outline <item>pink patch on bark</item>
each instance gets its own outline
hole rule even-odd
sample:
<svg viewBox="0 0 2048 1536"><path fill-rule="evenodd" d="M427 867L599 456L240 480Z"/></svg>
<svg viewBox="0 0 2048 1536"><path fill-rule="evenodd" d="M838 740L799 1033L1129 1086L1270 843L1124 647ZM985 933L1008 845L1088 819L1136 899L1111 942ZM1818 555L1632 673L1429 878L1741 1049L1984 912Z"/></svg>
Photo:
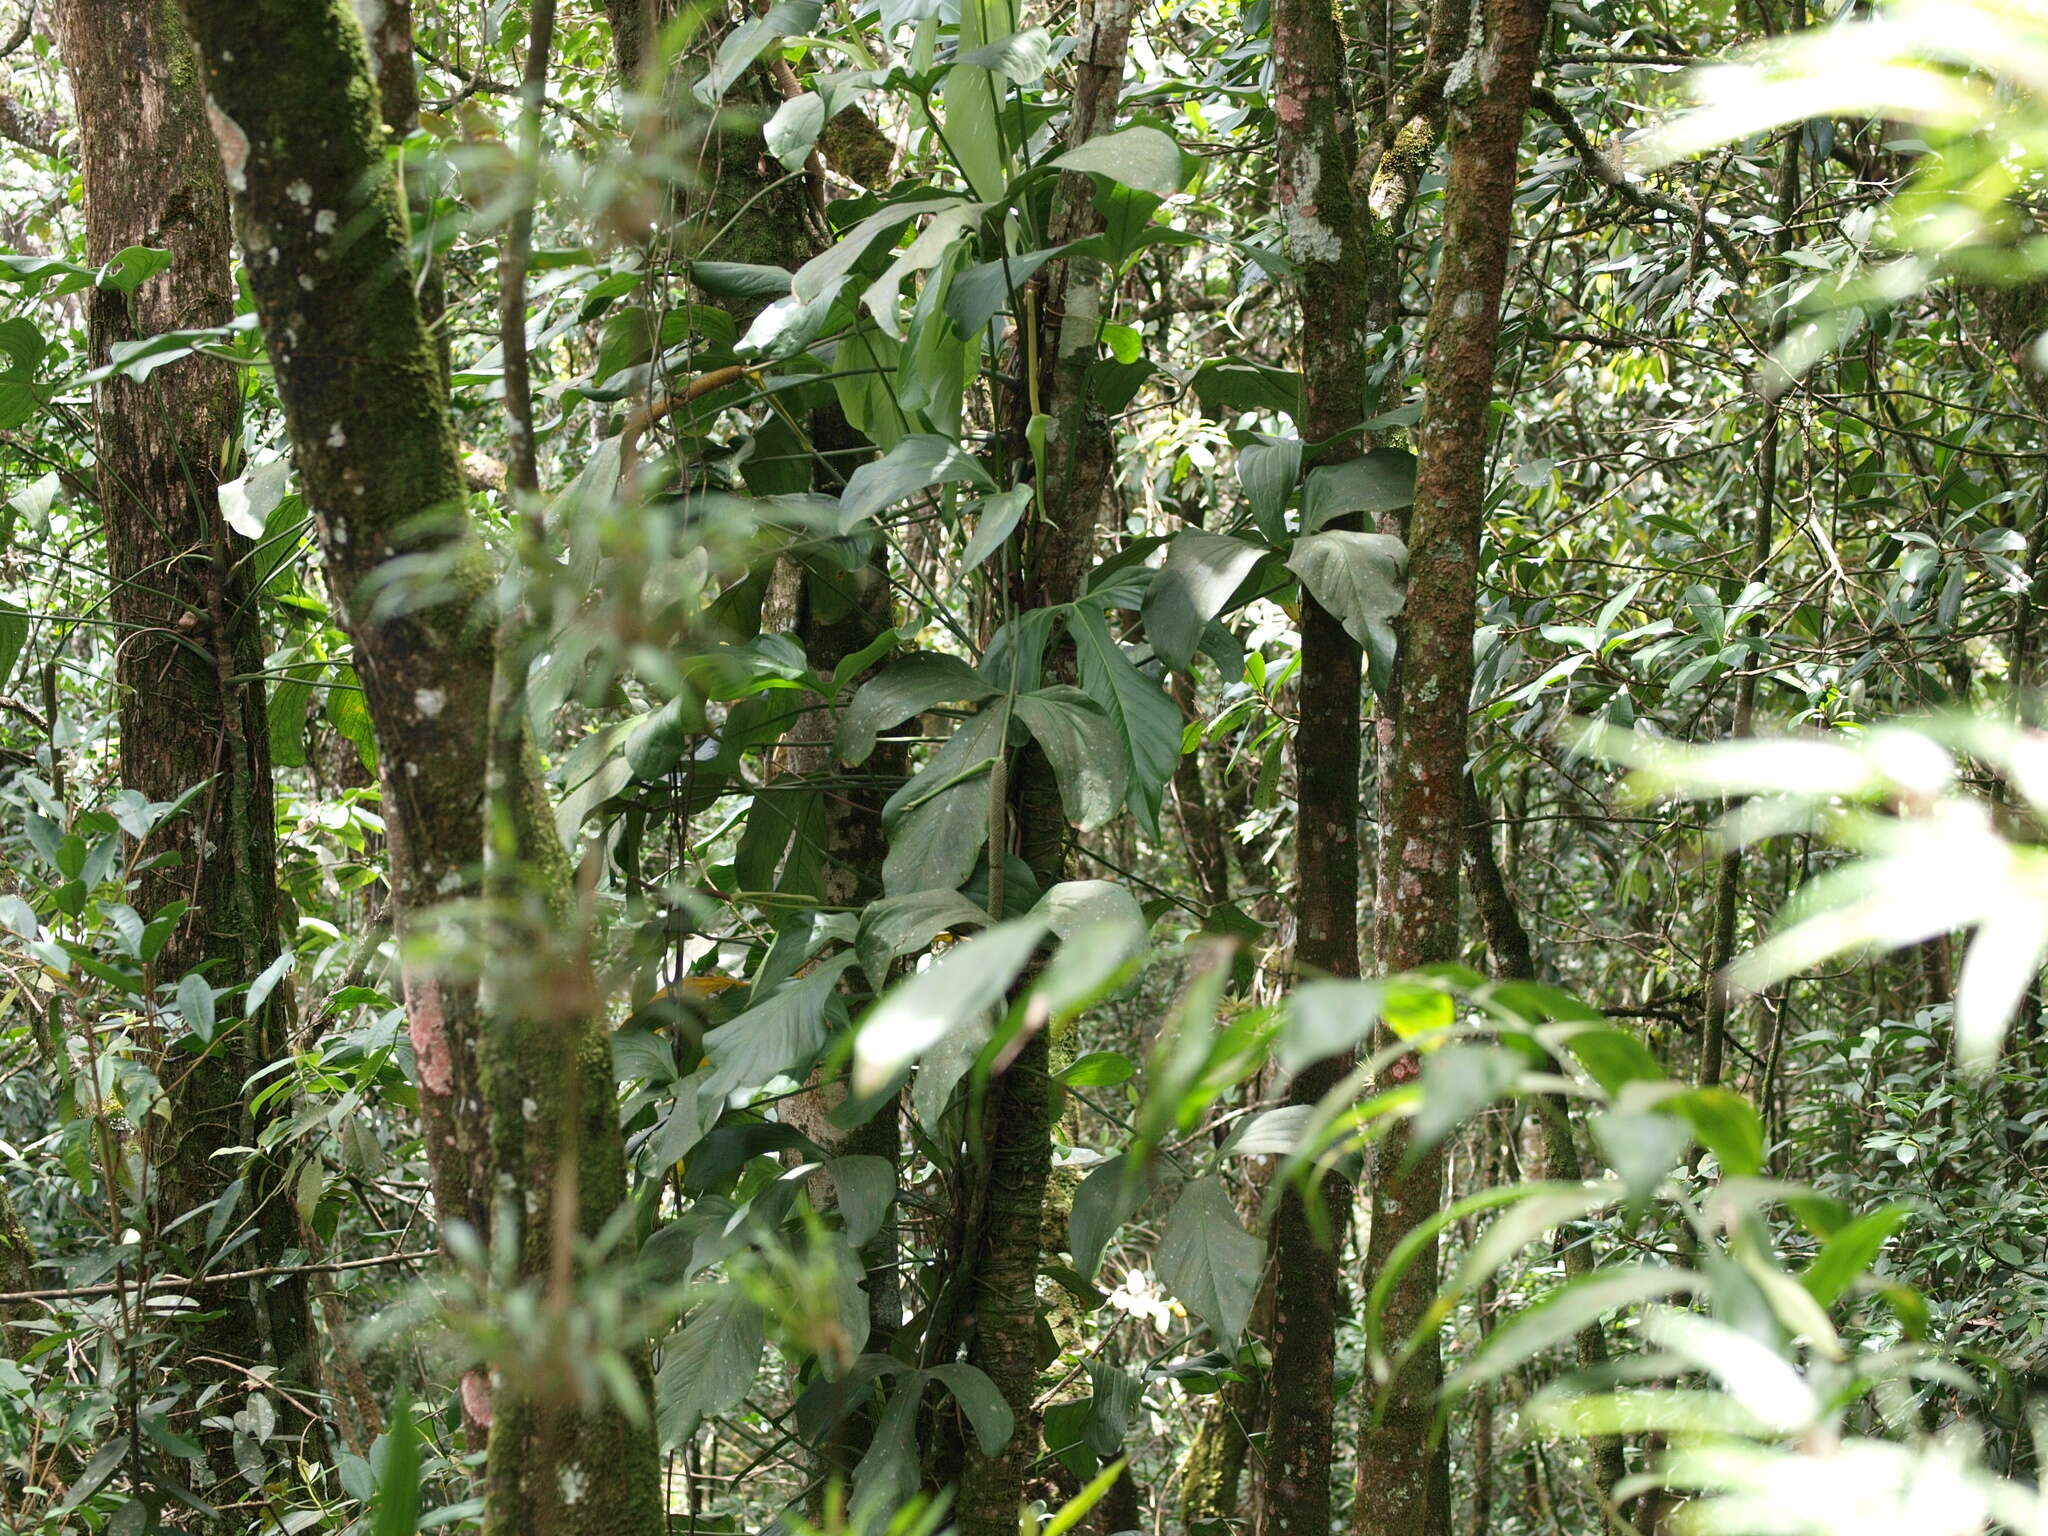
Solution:
<svg viewBox="0 0 2048 1536"><path fill-rule="evenodd" d="M487 1429L492 1423L493 1407L491 1389L483 1371L472 1369L463 1375L460 1388L462 1408L466 1420L473 1425Z"/></svg>
<svg viewBox="0 0 2048 1536"><path fill-rule="evenodd" d="M408 1016L408 1030L417 1061L420 1084L430 1093L444 1097L452 1092L452 1055L448 1041L438 982L430 977L407 975L403 982L404 999Z"/></svg>

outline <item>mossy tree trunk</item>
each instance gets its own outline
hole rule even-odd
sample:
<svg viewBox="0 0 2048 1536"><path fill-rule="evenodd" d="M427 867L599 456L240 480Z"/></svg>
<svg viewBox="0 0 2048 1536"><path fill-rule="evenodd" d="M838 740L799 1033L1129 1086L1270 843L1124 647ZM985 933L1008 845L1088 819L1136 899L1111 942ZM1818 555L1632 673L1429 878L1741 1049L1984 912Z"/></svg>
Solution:
<svg viewBox="0 0 2048 1536"><path fill-rule="evenodd" d="M406 957L402 976L441 1214L486 1228L494 1214L518 1221L519 1274L559 1302L547 1357L568 1329L573 1239L595 1233L624 1199L624 1162L606 1040L575 938L563 939L573 894L529 741L519 738L490 788L494 634L480 610L493 572L465 516L463 483L441 370L408 279L404 205L382 153L384 130L364 33L346 0L186 0L254 296L332 589L347 620L378 741L399 928L415 931L438 902L478 890L489 822L499 895L514 885L488 965L494 1001L519 1000L487 1023L477 987ZM654 1533L662 1524L653 1436L607 1401L582 1402L520 1373L489 1433L486 1530ZM465 1382L465 1406L476 1420L490 1415L477 1382ZM519 944L550 923L553 943Z"/></svg>
<svg viewBox="0 0 2048 1536"><path fill-rule="evenodd" d="M227 529L215 490L239 445L240 385L230 364L195 356L154 371L145 384L116 376L94 388L96 488L108 550L111 616L124 634L116 659L123 785L159 802L205 782L190 811L159 826L150 851L179 857L144 865L133 904L148 916L179 900L189 905L153 963L151 981L163 987L196 970L218 991L249 983L278 956L280 928L267 718L260 675L264 650L258 606L244 576L247 542ZM206 118L194 54L175 9L69 0L54 16L80 119L79 161L87 189L87 259L98 264L137 244L168 250L172 264L130 293L95 287L87 301L91 360L105 364L114 344L171 330L225 325L233 312L228 191ZM248 1106L245 1082L288 1050L281 991L201 1054L188 1034L160 1070L173 1109L167 1125L150 1127L151 1222L175 1249L165 1260L189 1275L211 1266L244 1269L283 1262L299 1238L283 1167L267 1156L246 1160L229 1149L256 1145L262 1128ZM217 1311L184 1329L189 1381L219 1387L231 1412L263 1366L287 1386L308 1380L311 1321L303 1280L289 1276L276 1285L223 1287L210 1298ZM216 1479L236 1474L228 1434L194 1426ZM232 1217L186 1219L227 1198ZM211 1225L223 1233L212 1255L196 1249Z"/></svg>
<svg viewBox="0 0 2048 1536"><path fill-rule="evenodd" d="M1053 1133L1050 1031L1027 1023L1028 1034L977 1107L981 1135L969 1137L978 1165L968 1169L965 1315L973 1319L967 1359L988 1375L1014 1414L1016 1430L994 1457L969 1436L960 1459L958 1517L961 1536L1011 1536L1017 1529L1026 1471L1038 1454L1038 1273ZM1010 603L1016 614L1071 603L1082 591L1115 478L1111 432L1088 378L1099 351L1099 322L1111 297L1110 274L1098 259L1078 258L1051 263L1039 275L1020 324L1038 324L1036 403L1052 420L1039 499L1046 515L1029 519L1012 546ZM1035 744L1020 750L1010 776L1004 818L1011 837L995 839L988 850L992 868L1014 848L1041 890L1068 877L1070 833L1052 766ZM1081 144L1113 129L1134 8L1131 0L1091 0L1076 18L1075 79L1067 143ZM1102 229L1092 178L1068 172L1055 192L1051 244L1083 240ZM1062 641L1047 655L1048 682L1072 682L1076 665L1071 641ZM1008 426L1024 443L1034 393L1020 386Z"/></svg>
<svg viewBox="0 0 2048 1536"><path fill-rule="evenodd" d="M1358 456L1364 411L1367 252L1352 186L1357 157L1341 32L1333 10L1315 0L1275 0L1273 47L1278 128L1276 197L1290 257L1298 264L1303 405L1300 432L1322 466ZM1318 1192L1327 1225L1318 1225L1301 1190L1283 1190L1269 1233L1272 1304L1268 1335L1271 1359L1257 1528L1261 1536L1323 1536L1330 1528L1335 1400L1335 1336L1345 1308L1338 1249L1349 1223L1352 1190L1340 1175L1329 1174ZM1304 592L1301 623L1300 720L1294 745L1299 813L1296 840L1297 969L1305 975L1351 978L1359 974L1358 828L1360 808L1362 654L1340 620ZM1313 1105L1336 1086L1351 1065L1347 1055L1307 1065L1288 1085L1287 1102Z"/></svg>
<svg viewBox="0 0 2048 1536"><path fill-rule="evenodd" d="M1484 0L1481 34L1450 100L1449 149L1441 255L1424 343L1425 408L1420 428L1416 495L1409 528L1409 580L1399 667L1400 697L1386 797L1390 810L1380 898L1380 962L1394 972L1452 960L1460 953L1459 878L1478 561L1499 316L1511 240L1520 137L1548 12L1547 0ZM1354 1526L1361 1536L1446 1536L1450 1521L1447 1462L1430 1436L1442 1361L1434 1340L1427 1342L1387 1388L1361 1439ZM1440 1150L1416 1157L1398 1129L1380 1146L1366 1268L1376 1274L1396 1248L1440 1207L1444 1174ZM1402 1337L1420 1324L1435 1284L1435 1249L1430 1243L1388 1303L1389 1336ZM1390 1075L1411 1078L1419 1067L1409 1056Z"/></svg>

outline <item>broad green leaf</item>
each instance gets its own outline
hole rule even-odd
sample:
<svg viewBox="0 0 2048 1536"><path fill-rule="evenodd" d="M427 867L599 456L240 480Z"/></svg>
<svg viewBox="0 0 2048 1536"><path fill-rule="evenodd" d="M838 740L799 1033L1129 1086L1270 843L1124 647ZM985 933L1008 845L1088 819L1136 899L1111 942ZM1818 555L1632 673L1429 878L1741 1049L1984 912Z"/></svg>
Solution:
<svg viewBox="0 0 2048 1536"><path fill-rule="evenodd" d="M896 1171L892 1160L873 1155L848 1155L826 1161L825 1170L833 1182L848 1243L855 1249L862 1248L878 1233L897 1194Z"/></svg>
<svg viewBox="0 0 2048 1536"><path fill-rule="evenodd" d="M966 926L985 927L990 923L989 914L954 888L920 890L885 897L868 904L860 913L855 949L871 986L879 992L886 983L890 964L899 956L925 949L939 933Z"/></svg>
<svg viewBox="0 0 2048 1536"><path fill-rule="evenodd" d="M1051 163L1064 170L1105 176L1119 184L1163 198L1179 193L1183 181L1180 149L1168 135L1156 128L1140 125L1092 138L1058 155Z"/></svg>
<svg viewBox="0 0 2048 1536"><path fill-rule="evenodd" d="M1645 1202L1684 1155L1691 1139L1683 1122L1664 1114L1611 1110L1591 1116L1588 1123L1594 1139L1606 1161L1622 1179L1632 1205Z"/></svg>
<svg viewBox="0 0 2048 1536"><path fill-rule="evenodd" d="M723 298L756 299L780 299L791 295L792 274L781 266L698 260L690 263L688 269L691 280L707 295Z"/></svg>
<svg viewBox="0 0 2048 1536"><path fill-rule="evenodd" d="M828 249L799 268L792 278L791 297L805 303L829 296L878 238L925 214L934 213L959 203L956 197L937 197L892 205L858 222Z"/></svg>
<svg viewBox="0 0 2048 1536"><path fill-rule="evenodd" d="M988 779L982 776L944 788L898 818L889 830L889 851L883 869L884 890L892 896L930 887L933 881L954 889L970 879L988 839L990 812Z"/></svg>
<svg viewBox="0 0 2048 1536"><path fill-rule="evenodd" d="M1336 464L1318 465L1310 470L1303 484L1301 498L1301 530L1304 535L1319 532L1337 518L1354 514L1382 514L1413 504L1416 466L1415 456L1398 449L1378 448Z"/></svg>
<svg viewBox="0 0 2048 1536"><path fill-rule="evenodd" d="M815 92L804 92L785 100L763 126L763 139L768 152L785 170L794 172L803 168L826 122L825 101Z"/></svg>
<svg viewBox="0 0 2048 1536"><path fill-rule="evenodd" d="M850 951L821 962L809 973L705 1035L704 1047L711 1069L703 1090L710 1096L723 1097L743 1088L756 1088L779 1075L799 1076L806 1072L827 1039L826 1018L840 977L856 960Z"/></svg>
<svg viewBox="0 0 2048 1536"><path fill-rule="evenodd" d="M1010 310L1012 292L1021 292L1040 268L1072 247L1063 246L1010 255L969 267L956 275L945 298L945 313L963 336L979 336L996 314Z"/></svg>
<svg viewBox="0 0 2048 1536"><path fill-rule="evenodd" d="M901 817L947 789L972 780L984 780L991 763L1003 752L1010 711L1006 702L989 707L961 722L922 768L888 797L882 808L882 819L894 838ZM938 882L911 888L936 888Z"/></svg>
<svg viewBox="0 0 2048 1536"><path fill-rule="evenodd" d="M1175 670L1187 671L1206 628L1268 552L1235 538L1190 528L1174 535L1167 547L1167 558L1146 592L1143 607L1144 632L1162 663Z"/></svg>
<svg viewBox="0 0 2048 1536"><path fill-rule="evenodd" d="M1445 1386L1445 1394L1454 1394L1499 1377L1539 1354L1573 1337L1579 1330L1623 1307L1695 1290L1698 1278L1685 1270L1651 1265L1631 1265L1599 1270L1565 1285L1494 1330L1482 1343L1471 1361L1454 1373Z"/></svg>
<svg viewBox="0 0 2048 1536"><path fill-rule="evenodd" d="M1129 1081L1136 1071L1128 1057L1116 1051L1090 1051L1078 1057L1056 1074L1059 1080L1070 1087L1085 1088L1117 1085Z"/></svg>
<svg viewBox="0 0 2048 1536"><path fill-rule="evenodd" d="M890 1529L891 1516L917 1493L920 1462L916 1435L919 1405L925 1394L906 1385L898 1388L888 1400L866 1451L852 1473L850 1507L853 1529L868 1531Z"/></svg>
<svg viewBox="0 0 2048 1536"><path fill-rule="evenodd" d="M656 1422L662 1444L672 1447L688 1440L705 1419L721 1415L739 1404L749 1390L759 1368L765 1337L760 1311L736 1284L725 1284L693 1314L682 1331L663 1346L663 1361L655 1380Z"/></svg>
<svg viewBox="0 0 2048 1536"><path fill-rule="evenodd" d="M31 619L27 610L8 601L0 600L0 690L5 688L30 635Z"/></svg>
<svg viewBox="0 0 2048 1536"><path fill-rule="evenodd" d="M857 1098L872 1101L951 1031L964 1027L1001 1001L1049 929L1045 919L1034 916L997 924L976 937L954 945L940 961L892 989L864 1018L855 1039L851 1089Z"/></svg>
<svg viewBox="0 0 2048 1536"><path fill-rule="evenodd" d="M1255 525L1268 541L1276 544L1286 537L1285 508L1301 475L1302 445L1296 437L1274 439L1262 438L1239 448L1236 462L1237 474L1244 490Z"/></svg>
<svg viewBox="0 0 2048 1536"><path fill-rule="evenodd" d="M1234 1348L1248 1320L1264 1260L1264 1245L1244 1230L1227 1191L1218 1177L1204 1177L1191 1182L1176 1202L1159 1243L1154 1268L1164 1287L1205 1321L1224 1348Z"/></svg>
<svg viewBox="0 0 2048 1536"><path fill-rule="evenodd" d="M1133 958L1144 951L1149 926L1142 909L1127 887L1102 878L1058 882L1045 893L1036 910L1063 942L1071 942L1092 929L1113 931Z"/></svg>
<svg viewBox="0 0 2048 1536"><path fill-rule="evenodd" d="M763 15L749 16L724 37L710 69L694 88L698 100L709 106L723 97L748 69L768 48L783 38L813 32L823 8L819 0L777 0Z"/></svg>
<svg viewBox="0 0 2048 1536"><path fill-rule="evenodd" d="M1298 539L1287 564L1311 596L1341 622L1348 635L1367 653L1374 689L1384 691L1391 676L1396 642L1390 621L1401 612L1405 602L1406 551L1399 540L1387 535L1333 529Z"/></svg>
<svg viewBox="0 0 2048 1536"><path fill-rule="evenodd" d="M959 573L964 575L975 570L1008 541L1032 499L1032 489L1027 485L1022 485L963 506L960 512L976 514L976 523L960 562Z"/></svg>
<svg viewBox="0 0 2048 1536"><path fill-rule="evenodd" d="M1066 684L1016 696L1012 704L1017 717L1034 736L1054 768L1066 818L1083 831L1093 831L1110 821L1122 807L1127 793L1127 757L1116 726L1088 694Z"/></svg>
<svg viewBox="0 0 2048 1536"><path fill-rule="evenodd" d="M1145 1181L1135 1177L1127 1155L1120 1155L1102 1163L1089 1172L1075 1191L1069 1217L1069 1249L1077 1272L1092 1282L1100 1268L1103 1252L1119 1227L1134 1214L1146 1195Z"/></svg>
<svg viewBox="0 0 2048 1536"><path fill-rule="evenodd" d="M289 463L280 456L249 467L236 479L221 483L218 489L218 499L223 518L235 532L246 538L260 539L264 536L269 518L285 495L289 477Z"/></svg>
<svg viewBox="0 0 2048 1536"><path fill-rule="evenodd" d="M940 653L921 653L892 665L861 686L841 718L835 742L835 753L847 763L862 764L872 754L878 734L943 702L980 702L999 691L963 660Z"/></svg>
<svg viewBox="0 0 2048 1536"><path fill-rule="evenodd" d="M965 481L993 490L986 472L963 448L948 439L928 434L913 434L902 439L881 459L862 464L854 470L840 496L839 529L848 533L890 506L941 484Z"/></svg>
<svg viewBox="0 0 2048 1536"><path fill-rule="evenodd" d="M174 259L171 251L133 244L123 249L103 265L95 279L96 286L113 289L126 294L133 294L144 281L172 267Z"/></svg>
<svg viewBox="0 0 2048 1536"><path fill-rule="evenodd" d="M40 330L28 319L17 315L0 321L0 357L4 357L5 365L0 371L0 375L19 378L25 381L32 378L48 346Z"/></svg>
<svg viewBox="0 0 2048 1536"><path fill-rule="evenodd" d="M1293 1073L1314 1062L1339 1055L1370 1038L1377 1024L1386 989L1383 982L1316 978L1297 985L1288 997L1274 1057L1285 1072Z"/></svg>
<svg viewBox="0 0 2048 1536"><path fill-rule="evenodd" d="M968 1419L984 1456L995 1457L1009 1441L1015 1426L1014 1414L990 1378L978 1368L964 1362L950 1362L929 1368L925 1375L945 1385Z"/></svg>
<svg viewBox="0 0 2048 1536"><path fill-rule="evenodd" d="M1748 1100L1726 1088L1704 1087L1673 1094L1663 1100L1660 1107L1684 1117L1698 1141L1718 1158L1726 1177L1750 1177L1763 1171L1764 1139L1762 1121Z"/></svg>
<svg viewBox="0 0 2048 1536"><path fill-rule="evenodd" d="M974 228L988 204L972 202L951 204L934 213L926 225L862 294L861 301L884 333L900 343L906 339L900 312L901 283L912 274L940 266Z"/></svg>
<svg viewBox="0 0 2048 1536"><path fill-rule="evenodd" d="M958 63L976 66L1001 74L1017 85L1030 85L1043 76L1047 68L1052 42L1050 34L1042 27L1034 26L959 54Z"/></svg>
<svg viewBox="0 0 2048 1536"><path fill-rule="evenodd" d="M1010 146L1001 102L1010 93L991 70L973 63L961 63L946 72L941 90L945 110L944 145L977 197L987 202L1001 196L1009 177ZM958 9L958 45L963 59L993 41L1009 37L1019 29L1015 0L961 0Z"/></svg>
<svg viewBox="0 0 2048 1536"><path fill-rule="evenodd" d="M377 1458L375 1507L369 1528L370 1536L411 1536L419 1528L420 1482L420 1439L408 1392L402 1386L390 1411L389 1427L381 1442L382 1455Z"/></svg>
<svg viewBox="0 0 2048 1536"><path fill-rule="evenodd" d="M1422 1058L1422 1103L1413 1121L1413 1139L1418 1150L1431 1147L1516 1085L1526 1065L1520 1054L1495 1046L1453 1040Z"/></svg>
<svg viewBox="0 0 2048 1536"><path fill-rule="evenodd" d="M187 1028L204 1043L211 1042L217 1024L215 992L201 973L191 972L182 977L176 990L178 1006Z"/></svg>
<svg viewBox="0 0 2048 1536"><path fill-rule="evenodd" d="M1881 1252L1886 1241L1911 1213L1909 1205L1891 1204L1851 1222L1832 1234L1798 1280L1820 1305L1828 1307L1860 1279Z"/></svg>
<svg viewBox="0 0 2048 1536"><path fill-rule="evenodd" d="M1196 395L1205 413L1213 417L1232 416L1241 412L1300 415L1301 377L1295 372L1227 357L1205 360L1196 370L1194 381Z"/></svg>
<svg viewBox="0 0 2048 1536"><path fill-rule="evenodd" d="M1126 800L1147 835L1157 836L1164 789L1179 762L1182 732L1181 712L1156 682L1142 675L1110 633L1102 609L1084 602L1073 609L1067 624L1074 639L1083 689L1100 705L1121 733L1131 768Z"/></svg>

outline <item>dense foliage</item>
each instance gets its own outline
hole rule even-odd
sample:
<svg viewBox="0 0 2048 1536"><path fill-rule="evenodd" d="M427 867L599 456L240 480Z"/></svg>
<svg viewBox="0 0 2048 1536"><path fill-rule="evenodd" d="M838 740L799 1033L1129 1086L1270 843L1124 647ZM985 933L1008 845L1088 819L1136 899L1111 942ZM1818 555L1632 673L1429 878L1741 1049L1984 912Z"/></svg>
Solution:
<svg viewBox="0 0 2048 1536"><path fill-rule="evenodd" d="M0 42L0 1530L940 1533L1158 1533L1961 1533L2042 1526L2035 1415L2048 1303L2048 1044L2038 1000L2048 921L2039 569L2048 467L2048 248L2036 223L2048 153L2048 14L2030 0L1678 3L1019 0L577 0L54 0Z"/></svg>

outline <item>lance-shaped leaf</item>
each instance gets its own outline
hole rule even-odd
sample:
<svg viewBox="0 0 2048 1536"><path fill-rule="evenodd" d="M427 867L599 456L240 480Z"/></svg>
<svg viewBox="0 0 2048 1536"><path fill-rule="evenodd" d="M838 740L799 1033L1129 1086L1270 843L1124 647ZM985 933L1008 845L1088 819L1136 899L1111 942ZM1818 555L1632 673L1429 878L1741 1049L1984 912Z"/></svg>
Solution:
<svg viewBox="0 0 2048 1536"><path fill-rule="evenodd" d="M704 1420L729 1411L744 1398L758 1370L765 1340L761 1313L736 1285L726 1285L694 1313L682 1332L667 1343L655 1386L656 1420L663 1444L676 1445L688 1440Z"/></svg>
<svg viewBox="0 0 2048 1536"><path fill-rule="evenodd" d="M976 1024L984 1011L999 1003L1049 928L1044 918L1033 916L996 925L977 937L954 946L942 960L891 990L868 1014L856 1035L851 1084L853 1096L861 1105L871 1104L898 1081L902 1073L951 1032Z"/></svg>
<svg viewBox="0 0 2048 1536"><path fill-rule="evenodd" d="M852 472L841 494L838 527L844 534L890 506L937 485L965 480L990 490L994 488L986 472L964 449L949 439L931 434L913 434L902 439L883 458L860 465Z"/></svg>

